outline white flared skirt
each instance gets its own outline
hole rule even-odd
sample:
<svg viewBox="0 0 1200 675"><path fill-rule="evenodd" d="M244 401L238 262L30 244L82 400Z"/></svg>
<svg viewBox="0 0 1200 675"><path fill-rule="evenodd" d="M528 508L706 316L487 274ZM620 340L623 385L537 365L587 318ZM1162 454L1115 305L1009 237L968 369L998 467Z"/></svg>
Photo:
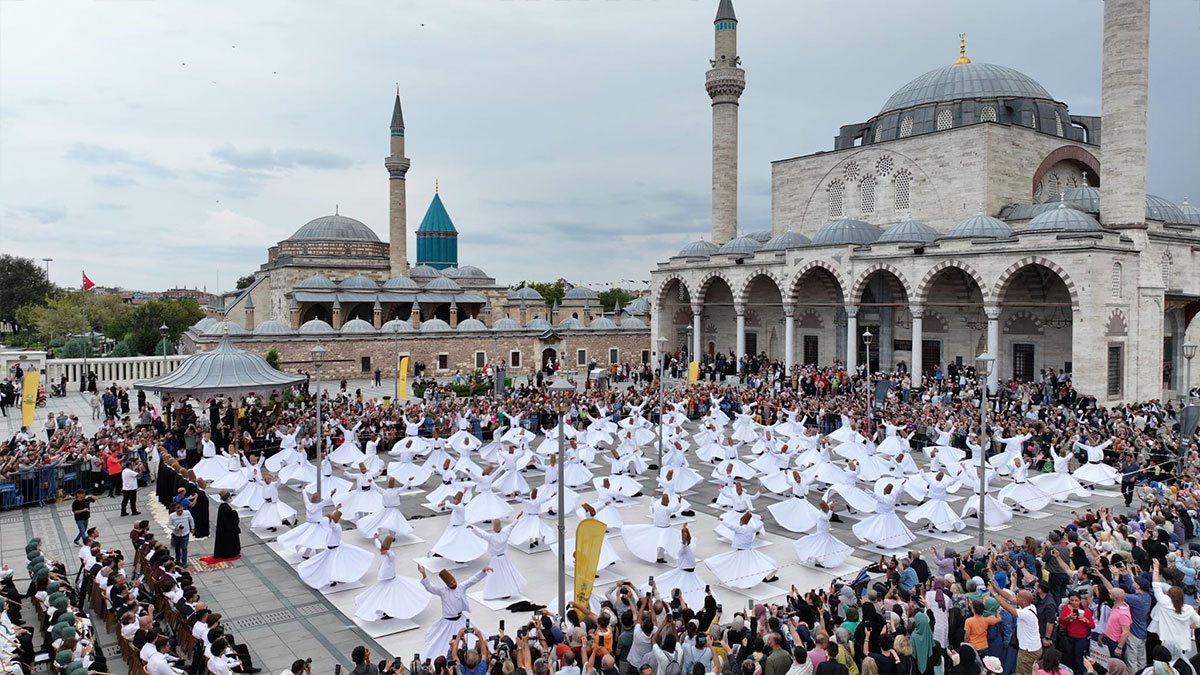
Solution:
<svg viewBox="0 0 1200 675"><path fill-rule="evenodd" d="M956 531L962 531L966 526L964 522L945 500L937 499L930 499L912 510L905 515L905 520L918 525L922 520L927 521L933 529L943 532Z"/></svg>
<svg viewBox="0 0 1200 675"><path fill-rule="evenodd" d="M489 564L493 571L486 575L483 591L483 600L490 600L513 597L521 595L527 583L526 580L508 559L507 555L492 555Z"/></svg>
<svg viewBox="0 0 1200 675"><path fill-rule="evenodd" d="M321 487L321 498L325 499L333 497L335 502L336 501L355 489L353 485L344 479L337 476L322 476ZM306 498L310 495L316 492L316 477L314 474L313 481L304 487L304 493Z"/></svg>
<svg viewBox="0 0 1200 675"><path fill-rule="evenodd" d="M328 548L304 561L297 568L298 574L303 581L312 588L321 589L333 583L349 583L356 582L366 574L373 560L371 552L344 543L334 548Z"/></svg>
<svg viewBox="0 0 1200 675"><path fill-rule="evenodd" d="M707 585L701 576L693 570L689 571L677 567L668 572L656 577L656 586L664 593L664 597L671 597L675 589L679 589L688 607L704 607L705 591Z"/></svg>
<svg viewBox="0 0 1200 675"><path fill-rule="evenodd" d="M387 477L396 479L397 483L409 488L421 485L431 476L431 471L415 463L389 462L386 469Z"/></svg>
<svg viewBox="0 0 1200 675"><path fill-rule="evenodd" d="M364 461L366 455L352 442L342 443L336 450L326 456L331 463L344 466L351 465L356 465L360 462Z"/></svg>
<svg viewBox="0 0 1200 675"><path fill-rule="evenodd" d="M1080 483L1094 484L1100 486L1111 486L1116 484L1120 481L1121 475L1117 470L1107 464L1090 462L1081 466L1071 473Z"/></svg>
<svg viewBox="0 0 1200 675"><path fill-rule="evenodd" d="M624 524L617 508L610 504L598 509L594 518L604 523L610 533L619 531L623 528ZM585 519L589 517L587 513L581 507L576 510L576 515L581 519Z"/></svg>
<svg viewBox="0 0 1200 675"><path fill-rule="evenodd" d="M323 550L327 546L329 527L326 520L319 522L306 522L295 528L279 536L276 540L281 546L301 553L311 550Z"/></svg>
<svg viewBox="0 0 1200 675"><path fill-rule="evenodd" d="M357 531L366 538L372 538L377 534L388 532L395 536L403 536L412 534L414 530L398 507L385 507L377 511L361 517L356 523Z"/></svg>
<svg viewBox="0 0 1200 675"><path fill-rule="evenodd" d="M228 459L218 455L213 457L207 457L200 460L193 468L193 470L196 476L203 479L208 483L212 483L225 474L228 470Z"/></svg>
<svg viewBox="0 0 1200 675"><path fill-rule="evenodd" d="M682 544L681 532L672 527L661 527L645 524L638 525L625 525L621 532L621 536L627 549L636 557L650 563L657 563L660 558L674 561L676 553Z"/></svg>
<svg viewBox="0 0 1200 675"><path fill-rule="evenodd" d="M343 496L340 492L334 496L333 501L338 505L344 517L356 521L361 515L374 513L383 509L382 496L379 491L372 488L366 490L355 488Z"/></svg>
<svg viewBox="0 0 1200 675"><path fill-rule="evenodd" d="M251 521L251 527L257 529L277 528L283 525L283 521L294 521L297 514L295 509L280 500L276 499L268 502L264 500L263 504L257 511Z"/></svg>
<svg viewBox="0 0 1200 675"><path fill-rule="evenodd" d="M261 508L265 501L262 495L263 484L256 481L247 481L235 494L231 500L231 505L235 508L256 511Z"/></svg>
<svg viewBox="0 0 1200 675"><path fill-rule="evenodd" d="M988 494L984 498L985 504L984 525L990 527L999 526L1012 520L1013 514L1010 508ZM974 494L967 497L962 512L962 517L977 513L979 504L978 494Z"/></svg>
<svg viewBox="0 0 1200 675"><path fill-rule="evenodd" d="M227 470L223 474L214 480L208 485L209 493L212 494L223 490L235 493L243 487L249 481L241 469Z"/></svg>
<svg viewBox="0 0 1200 675"><path fill-rule="evenodd" d="M794 541L793 546L798 559L802 563L814 563L825 568L835 568L844 563L851 555L853 548L842 542L827 531L810 534Z"/></svg>
<svg viewBox="0 0 1200 675"><path fill-rule="evenodd" d="M815 526L819 518L823 517L822 512L807 500L796 497L792 497L784 501L769 505L768 510L779 525L792 532L807 532Z"/></svg>
<svg viewBox="0 0 1200 675"><path fill-rule="evenodd" d="M531 543L534 547L540 544L548 545L557 542L557 534L555 529L544 523L538 514L525 513L514 525L510 533L509 546L530 548Z"/></svg>
<svg viewBox="0 0 1200 675"><path fill-rule="evenodd" d="M904 548L913 542L916 538L900 518L893 512L882 514L876 513L855 524L852 528L853 533L862 541L888 549Z"/></svg>
<svg viewBox="0 0 1200 675"><path fill-rule="evenodd" d="M402 619L410 619L421 613L426 607L432 597L417 580L402 576L396 576L390 579L379 581L359 594L355 600L355 616L365 621L379 621L385 614L393 618Z"/></svg>
<svg viewBox="0 0 1200 675"><path fill-rule="evenodd" d="M1002 502L1009 502L1028 511L1038 511L1046 507L1050 501L1050 496L1037 486L1027 481L1025 482L1014 482L1001 488L996 498Z"/></svg>
<svg viewBox="0 0 1200 675"><path fill-rule="evenodd" d="M754 587L775 573L778 568L776 563L772 558L752 549L735 550L707 558L705 563L723 585L732 588L746 589Z"/></svg>
<svg viewBox="0 0 1200 675"><path fill-rule="evenodd" d="M315 482L317 475L317 468L307 459L300 462L293 462L287 465L280 470L277 475L278 481L282 483L288 483L293 482L305 484Z"/></svg>
<svg viewBox="0 0 1200 675"><path fill-rule="evenodd" d="M466 563L474 560L487 553L487 544L464 526L448 526L430 552L452 561L462 563Z"/></svg>
<svg viewBox="0 0 1200 675"><path fill-rule="evenodd" d="M592 472L579 462L567 462L563 468L564 474L564 480L569 487L578 487L586 484L592 480L593 476Z"/></svg>
<svg viewBox="0 0 1200 675"><path fill-rule="evenodd" d="M1053 472L1048 474L1044 474L1030 478L1029 482L1044 492L1053 500L1059 502L1069 501L1071 495L1087 498L1091 493L1079 483L1073 475L1066 473Z"/></svg>
<svg viewBox="0 0 1200 675"><path fill-rule="evenodd" d="M494 484L495 489L502 494L519 494L524 495L529 493L530 487L525 479L519 471L506 471L502 477Z"/></svg>
<svg viewBox="0 0 1200 675"><path fill-rule="evenodd" d="M513 509L505 500L490 490L476 494L467 505L465 509L465 515L467 522L476 523L498 519L505 519L512 515Z"/></svg>

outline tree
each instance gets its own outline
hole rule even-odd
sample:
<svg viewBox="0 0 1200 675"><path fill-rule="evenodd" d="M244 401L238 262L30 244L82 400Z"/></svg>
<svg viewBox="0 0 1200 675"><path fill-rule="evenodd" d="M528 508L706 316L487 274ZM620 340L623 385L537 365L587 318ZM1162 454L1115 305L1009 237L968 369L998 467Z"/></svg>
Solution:
<svg viewBox="0 0 1200 675"><path fill-rule="evenodd" d="M77 338L67 342L58 352L59 358L67 359L70 358L84 358L85 354L89 357L95 357L99 355L97 342L88 340L84 338Z"/></svg>
<svg viewBox="0 0 1200 675"><path fill-rule="evenodd" d="M618 287L614 287L598 294L599 300L605 312L609 312L613 310L616 301L619 301L623 307L639 297L637 294Z"/></svg>
<svg viewBox="0 0 1200 675"><path fill-rule="evenodd" d="M280 365L280 355L276 349L273 348L268 351L264 357L268 364L277 370L281 370Z"/></svg>
<svg viewBox="0 0 1200 675"><path fill-rule="evenodd" d="M241 290L246 288L253 284L255 280L255 276L253 274L249 274L239 278L236 283L236 290Z"/></svg>
<svg viewBox="0 0 1200 675"><path fill-rule="evenodd" d="M43 267L37 264L33 259L4 254L0 258L0 321L11 323L18 331L27 327L20 324L17 317L17 310L27 305L41 306L45 304L47 297L55 290L55 286L50 282Z"/></svg>
<svg viewBox="0 0 1200 675"><path fill-rule="evenodd" d="M115 358L126 357L130 357L135 355L129 341L127 340L122 340L117 343L109 356Z"/></svg>
<svg viewBox="0 0 1200 675"><path fill-rule="evenodd" d="M165 298L148 302L136 307L126 320L116 321L106 327L106 335L114 339L127 340L133 353L139 355L152 355L159 349L162 338L160 328L164 323L167 327L167 338L173 345L184 331L204 317L203 311L195 300L189 297L179 299ZM124 335L118 335L115 331L124 331Z"/></svg>
<svg viewBox="0 0 1200 675"><path fill-rule="evenodd" d="M18 313L32 319L30 327L35 329L39 334L47 336L81 334L87 331L103 327L115 320L132 313L132 307L123 303L120 296L87 292L67 292L63 291L49 298L44 306L28 305L20 309ZM120 339L124 335L118 335L115 339Z"/></svg>
<svg viewBox="0 0 1200 675"><path fill-rule="evenodd" d="M541 282L523 281L511 287L514 290L526 287L532 288L540 293L547 305L553 305L556 301L561 304L565 293L573 286L562 277L553 282Z"/></svg>

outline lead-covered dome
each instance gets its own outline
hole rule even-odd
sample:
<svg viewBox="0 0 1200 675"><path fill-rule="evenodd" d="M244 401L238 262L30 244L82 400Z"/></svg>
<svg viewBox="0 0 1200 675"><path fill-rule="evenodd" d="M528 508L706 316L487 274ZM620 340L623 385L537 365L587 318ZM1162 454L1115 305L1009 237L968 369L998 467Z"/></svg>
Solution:
<svg viewBox="0 0 1200 675"><path fill-rule="evenodd" d="M553 328L549 321L540 317L536 317L528 322L526 325L526 329L537 330L547 330Z"/></svg>
<svg viewBox="0 0 1200 675"><path fill-rule="evenodd" d="M442 276L441 272L434 268L428 265L421 264L413 267L409 271L409 277L415 280L426 280Z"/></svg>
<svg viewBox="0 0 1200 675"><path fill-rule="evenodd" d="M354 275L342 281L338 285L341 289L358 290L378 290L379 284L370 278L363 275Z"/></svg>
<svg viewBox="0 0 1200 675"><path fill-rule="evenodd" d="M389 278L382 286L384 290L419 290L420 286L409 277L401 276Z"/></svg>
<svg viewBox="0 0 1200 675"><path fill-rule="evenodd" d="M336 332L330 324L321 319L313 319L306 322L299 327L298 333L302 335L327 334Z"/></svg>
<svg viewBox="0 0 1200 675"><path fill-rule="evenodd" d="M796 232L788 231L770 238L761 249L767 251L779 251L806 246L812 243L810 239L804 235Z"/></svg>
<svg viewBox="0 0 1200 675"><path fill-rule="evenodd" d="M1100 209L1100 189L1089 185L1075 187L1064 192L1061 197L1053 194L1046 204L1060 201L1070 207L1087 213L1098 214Z"/></svg>
<svg viewBox="0 0 1200 675"><path fill-rule="evenodd" d="M513 319L507 317L503 317L494 322L493 326L493 330L498 331L517 331L522 329L520 323Z"/></svg>
<svg viewBox="0 0 1200 675"><path fill-rule="evenodd" d="M1104 230L1100 224L1089 215L1060 202L1057 207L1043 212L1035 217L1022 229L1020 233L1051 232L1096 232Z"/></svg>
<svg viewBox="0 0 1200 675"><path fill-rule="evenodd" d="M722 254L741 255L751 255L762 248L762 242L750 236L741 236L728 241L719 248L718 253Z"/></svg>
<svg viewBox="0 0 1200 675"><path fill-rule="evenodd" d="M896 91L883 106L879 114L926 104L976 98L1021 98L1054 100L1049 92L1032 78L1011 68L993 64L968 62L949 65L934 69L914 79Z"/></svg>
<svg viewBox="0 0 1200 675"><path fill-rule="evenodd" d="M528 302L544 302L543 296L535 289L529 286L525 286L518 289L510 290L507 295L509 300L524 300Z"/></svg>
<svg viewBox="0 0 1200 675"><path fill-rule="evenodd" d="M451 279L446 277L438 277L431 280L426 284L425 289L430 290L454 292L462 290L458 283Z"/></svg>
<svg viewBox="0 0 1200 675"><path fill-rule="evenodd" d="M695 258L707 258L718 251L719 247L712 242L705 240L699 240L688 244L680 250L676 257Z"/></svg>
<svg viewBox="0 0 1200 675"><path fill-rule="evenodd" d="M1192 225L1200 225L1200 207L1195 206L1190 204L1186 196L1179 207L1185 218L1184 223Z"/></svg>
<svg viewBox="0 0 1200 675"><path fill-rule="evenodd" d="M308 222L296 231L287 241L319 240L324 241L350 241L381 242L376 234L365 224L355 219L337 214L317 218Z"/></svg>
<svg viewBox="0 0 1200 675"><path fill-rule="evenodd" d="M1012 233L1010 226L1002 220L981 213L977 214L961 221L951 228L943 238L947 239L966 238L1008 238Z"/></svg>
<svg viewBox="0 0 1200 675"><path fill-rule="evenodd" d="M253 330L253 335L258 336L289 335L293 333L291 327L285 322L278 320L267 320L257 325Z"/></svg>
<svg viewBox="0 0 1200 675"><path fill-rule="evenodd" d="M296 287L298 289L311 289L332 290L337 288L336 284L326 277L318 274L314 274L301 281Z"/></svg>
<svg viewBox="0 0 1200 675"><path fill-rule="evenodd" d="M398 319L393 319L381 325L380 333L386 334L403 333L407 333L414 332L414 329L409 321Z"/></svg>
<svg viewBox="0 0 1200 675"><path fill-rule="evenodd" d="M1153 195L1147 194L1145 199L1146 203L1146 212L1145 214L1147 219L1161 221L1165 223L1182 223L1186 222L1186 216L1179 206L1164 198Z"/></svg>
<svg viewBox="0 0 1200 675"><path fill-rule="evenodd" d="M590 329L603 330L609 330L616 329L618 326L613 320L607 317L601 316L593 320L590 325Z"/></svg>
<svg viewBox="0 0 1200 675"><path fill-rule="evenodd" d="M914 221L907 220L895 224L884 230L877 241L881 243L885 242L892 243L929 243L934 241L938 238L939 234L935 229L926 224Z"/></svg>
<svg viewBox="0 0 1200 675"><path fill-rule="evenodd" d="M872 243L881 236L881 231L878 226L862 221L844 218L831 221L821 228L812 238L812 244L817 245L850 244L863 245Z"/></svg>
<svg viewBox="0 0 1200 675"><path fill-rule="evenodd" d="M564 300L597 300L598 296L596 292L591 289L584 286L576 286L566 291L564 295Z"/></svg>
<svg viewBox="0 0 1200 675"><path fill-rule="evenodd" d="M441 332L450 331L451 329L448 323L440 319L435 318L422 322L420 325L420 332Z"/></svg>
<svg viewBox="0 0 1200 675"><path fill-rule="evenodd" d="M371 323L361 319L353 319L344 323L340 331L341 334L373 334L377 332Z"/></svg>
<svg viewBox="0 0 1200 675"><path fill-rule="evenodd" d="M459 331L486 331L490 329L480 320L473 318L468 318L459 322L457 329Z"/></svg>

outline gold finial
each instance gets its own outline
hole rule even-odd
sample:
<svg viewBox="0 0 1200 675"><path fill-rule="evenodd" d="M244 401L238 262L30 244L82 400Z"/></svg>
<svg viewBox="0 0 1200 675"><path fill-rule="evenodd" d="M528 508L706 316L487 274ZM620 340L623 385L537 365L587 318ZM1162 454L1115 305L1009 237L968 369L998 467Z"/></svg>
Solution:
<svg viewBox="0 0 1200 675"><path fill-rule="evenodd" d="M971 63L970 59L965 56L965 33L959 33L960 41L960 55L958 59L954 61L954 65L966 64Z"/></svg>

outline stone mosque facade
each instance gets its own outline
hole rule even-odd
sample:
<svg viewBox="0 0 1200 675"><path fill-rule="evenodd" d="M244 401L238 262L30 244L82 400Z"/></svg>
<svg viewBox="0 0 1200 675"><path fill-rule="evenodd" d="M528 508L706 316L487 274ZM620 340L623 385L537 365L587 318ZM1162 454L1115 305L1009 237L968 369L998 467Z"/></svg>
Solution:
<svg viewBox="0 0 1200 675"><path fill-rule="evenodd" d="M405 125L398 93L390 122L390 153L383 163L389 175L389 242L383 242L367 224L338 212L312 220L271 248L249 287L214 299L204 318L183 335L183 350L188 353L211 349L225 333L241 348L262 354L275 349L285 370L309 369L310 351L317 342L327 349L324 372L331 376L361 377L379 370L393 378L397 355L425 365L427 374L444 376L503 361L510 375L528 375L554 361L581 379L587 366L649 362L650 302L644 298L605 313L596 292L584 286L568 289L561 304L550 306L534 288L510 289L476 266L458 263L458 232L437 190L416 233L417 261L411 268L407 257L406 176L412 162L405 156Z"/></svg>
<svg viewBox="0 0 1200 675"><path fill-rule="evenodd" d="M1044 371L1070 371L1077 388L1106 404L1170 397L1184 389L1183 342L1198 339L1192 318L1200 308L1200 209L1146 192L1146 142L1150 1L1104 0L1101 116L1077 115L1032 78L1010 68L971 61L962 43L957 60L921 75L895 92L871 119L841 126L832 150L772 162L771 230L737 235L737 111L746 76L737 53L738 23L731 0L720 0L715 23L715 53L705 83L712 102L712 239L694 242L652 270L653 340L665 335L671 347L698 353L765 354L786 362L891 370L899 364L926 374L955 361L970 364L984 351L997 357L991 380L1035 380Z"/></svg>

